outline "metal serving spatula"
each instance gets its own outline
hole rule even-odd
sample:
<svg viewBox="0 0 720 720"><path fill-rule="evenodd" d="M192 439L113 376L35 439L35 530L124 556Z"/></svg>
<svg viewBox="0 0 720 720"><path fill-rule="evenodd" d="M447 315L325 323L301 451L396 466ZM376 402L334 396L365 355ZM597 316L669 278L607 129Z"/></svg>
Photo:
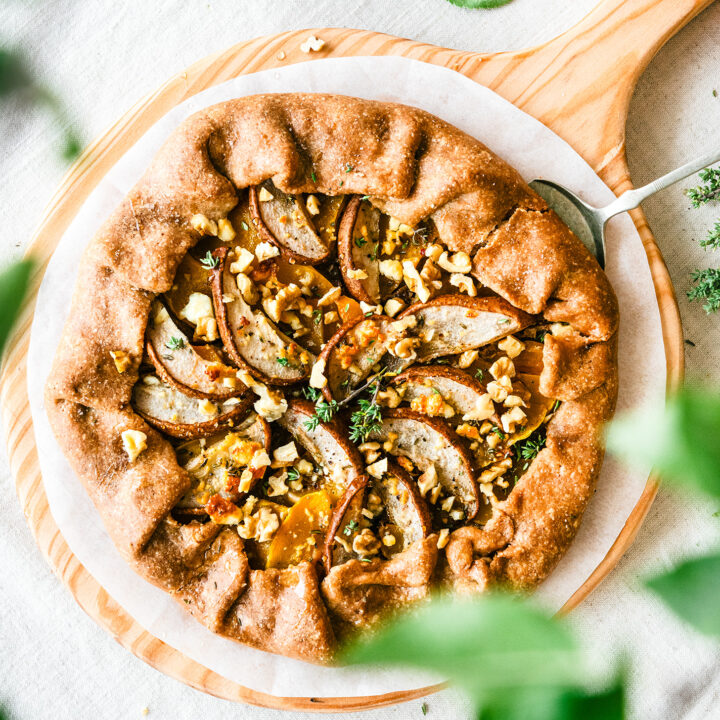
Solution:
<svg viewBox="0 0 720 720"><path fill-rule="evenodd" d="M720 161L720 151L716 150L692 161L642 187L627 191L605 208L596 208L589 205L568 189L551 181L538 179L531 181L530 185L562 219L596 257L601 267L605 267L606 250L604 229L608 220L616 215L638 207L642 201L673 184L715 163Z"/></svg>

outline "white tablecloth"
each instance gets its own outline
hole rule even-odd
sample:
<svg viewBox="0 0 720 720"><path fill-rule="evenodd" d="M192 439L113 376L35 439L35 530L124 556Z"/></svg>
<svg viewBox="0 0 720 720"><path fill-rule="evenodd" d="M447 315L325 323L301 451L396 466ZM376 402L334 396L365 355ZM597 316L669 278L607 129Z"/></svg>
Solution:
<svg viewBox="0 0 720 720"><path fill-rule="evenodd" d="M67 0L8 0L0 6L0 43L22 48L41 80L60 90L85 138L92 139L142 96L193 61L243 39L297 27L345 26L377 30L461 49L489 51L518 48L547 40L576 22L594 6L596 0L518 0L497 11L463 11L441 0L239 0L126 2ZM199 717L280 718L279 712L233 705L201 694L153 670L112 641L81 610L45 564L22 517L5 459L0 456L0 485L6 499L0 527L0 552L5 570L0 576L0 703L14 719L134 718L147 706L151 717L194 720ZM720 520L713 516L719 504L681 500L661 492L633 547L612 574L571 617L591 652L606 655L623 649L632 660L630 705L632 716L644 720L716 718L720 701L720 648L686 630L655 600L637 589L637 579L688 552L699 552L720 542ZM634 182L641 183L720 143L720 100L711 91L720 88L720 3L714 5L665 46L643 77L632 104L628 126L628 151ZM2 173L0 264L20 255L64 169L56 153L60 132L43 114L14 101L0 106L0 166ZM705 209L690 212L686 198L676 188L646 203L645 208L678 290L685 328L689 376L720 385L720 317L707 318L700 307L685 300L689 271L713 261L696 242L720 213ZM470 718L468 704L456 691L447 691L428 699L428 718ZM362 714L368 720L420 718L422 700ZM298 712L292 718L312 717Z"/></svg>

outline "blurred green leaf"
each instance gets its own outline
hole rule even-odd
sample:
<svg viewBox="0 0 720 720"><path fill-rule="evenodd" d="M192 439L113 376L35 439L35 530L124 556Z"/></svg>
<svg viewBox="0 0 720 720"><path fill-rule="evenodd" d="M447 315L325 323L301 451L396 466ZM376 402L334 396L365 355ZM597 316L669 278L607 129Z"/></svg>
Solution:
<svg viewBox="0 0 720 720"><path fill-rule="evenodd" d="M666 573L661 574L645 581L646 587L661 598L678 616L704 634L720 636L720 554L714 554L685 561Z"/></svg>
<svg viewBox="0 0 720 720"><path fill-rule="evenodd" d="M27 95L28 99L37 104L43 105L50 110L60 125L68 126L67 112L64 105L53 92L37 84L32 77L22 56L18 52L0 48L0 97L6 96L14 92L24 91ZM70 161L74 159L80 154L82 147L81 140L72 129L66 128L64 132L63 144L61 151L64 159Z"/></svg>
<svg viewBox="0 0 720 720"><path fill-rule="evenodd" d="M587 670L577 643L562 622L549 616L523 598L497 593L469 600L438 597L414 612L400 616L369 637L356 641L344 651L344 660L357 664L390 664L422 668L440 673L469 694L482 720L586 720L590 719L617 720L623 717L621 687L595 695L586 692Z"/></svg>
<svg viewBox="0 0 720 720"><path fill-rule="evenodd" d="M7 95L12 92L32 86L32 80L27 71L21 56L16 52L0 48L0 97Z"/></svg>
<svg viewBox="0 0 720 720"><path fill-rule="evenodd" d="M607 433L607 447L629 464L644 466L652 465L662 478L669 483L720 498L720 396L715 392L686 389L668 400L665 410L660 406L638 410L612 422Z"/></svg>
<svg viewBox="0 0 720 720"><path fill-rule="evenodd" d="M0 356L1 356L26 293L30 276L34 263L30 260L25 260L13 264L0 273Z"/></svg>
<svg viewBox="0 0 720 720"><path fill-rule="evenodd" d="M509 4L513 0L446 0L454 5L465 8L474 9L494 9Z"/></svg>
<svg viewBox="0 0 720 720"><path fill-rule="evenodd" d="M574 684L581 678L578 647L567 628L519 598L495 593L471 601L439 597L411 614L400 616L378 633L348 649L347 657L350 662L362 664L391 663L420 667L448 675L467 689L475 688L478 692L510 687L555 684Z"/></svg>

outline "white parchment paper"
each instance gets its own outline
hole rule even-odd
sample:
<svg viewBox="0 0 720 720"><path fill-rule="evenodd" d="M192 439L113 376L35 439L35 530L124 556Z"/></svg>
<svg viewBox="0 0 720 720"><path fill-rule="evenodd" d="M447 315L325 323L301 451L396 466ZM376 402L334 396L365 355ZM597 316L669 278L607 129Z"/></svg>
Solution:
<svg viewBox="0 0 720 720"><path fill-rule="evenodd" d="M132 147L94 190L62 238L50 262L39 293L28 358L28 390L41 469L52 515L73 553L102 586L143 628L208 668L251 689L283 696L359 696L419 687L437 679L423 674L384 670L372 671L318 667L257 651L210 633L165 594L140 578L118 555L91 503L57 445L42 406L43 389L67 314L81 254L105 218L137 181L166 137L184 118L213 103L261 92L328 92L410 104L434 113L482 141L528 178L548 177L580 193L587 201L601 206L615 197L580 156L550 130L486 88L450 70L402 58L376 57L319 60L240 77L198 94L172 110ZM612 220L608 229L608 273L621 303L619 412L664 395L665 365L660 323L651 277L641 241L630 218L625 215ZM574 593L608 552L644 488L647 473L628 471L607 459L597 489L572 548L536 595L549 607L556 610Z"/></svg>

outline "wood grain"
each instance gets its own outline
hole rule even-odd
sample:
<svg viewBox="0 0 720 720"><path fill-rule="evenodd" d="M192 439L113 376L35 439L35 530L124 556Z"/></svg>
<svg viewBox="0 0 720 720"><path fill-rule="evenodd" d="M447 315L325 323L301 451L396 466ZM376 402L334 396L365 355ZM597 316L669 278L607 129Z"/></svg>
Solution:
<svg viewBox="0 0 720 720"><path fill-rule="evenodd" d="M257 692L223 678L147 633L107 594L72 554L51 517L40 474L27 395L26 374L30 327L38 289L48 261L63 234L87 197L115 162L167 111L199 91L243 74L323 57L382 55L404 56L453 69L490 88L544 123L571 144L617 194L631 187L625 152L625 126L629 102L640 74L663 43L713 0L605 0L578 25L552 41L533 49L489 55L456 51L368 31L323 28L289 32L245 42L196 63L137 104L91 144L67 174L49 204L27 251L39 262L31 280L31 293L22 311L0 375L0 399L11 468L23 511L40 549L86 613L141 659L172 677L218 697L267 707L324 712L346 711L387 705L416 698L440 689L442 685L369 697L283 698ZM683 335L674 291L663 259L641 210L631 213L643 241L654 282L663 331L669 388L677 387L683 379ZM607 575L633 541L658 489L652 477L608 555L565 605L564 612L576 606ZM312 33L326 40L326 49L309 57L298 47Z"/></svg>

